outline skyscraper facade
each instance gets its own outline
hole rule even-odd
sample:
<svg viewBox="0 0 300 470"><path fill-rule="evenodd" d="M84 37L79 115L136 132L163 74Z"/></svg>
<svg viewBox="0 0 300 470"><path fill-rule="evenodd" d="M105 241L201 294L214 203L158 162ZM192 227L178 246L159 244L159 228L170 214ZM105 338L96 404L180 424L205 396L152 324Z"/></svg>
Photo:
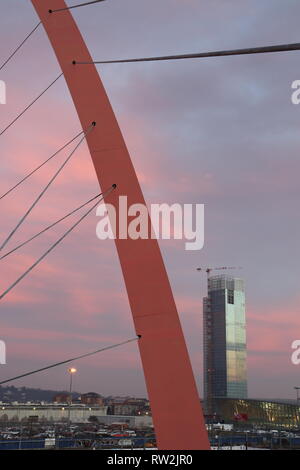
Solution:
<svg viewBox="0 0 300 470"><path fill-rule="evenodd" d="M246 343L245 298L244 280L225 275L208 277L208 295L203 300L204 368L204 403L207 414L212 414L214 410L213 397L247 398Z"/></svg>

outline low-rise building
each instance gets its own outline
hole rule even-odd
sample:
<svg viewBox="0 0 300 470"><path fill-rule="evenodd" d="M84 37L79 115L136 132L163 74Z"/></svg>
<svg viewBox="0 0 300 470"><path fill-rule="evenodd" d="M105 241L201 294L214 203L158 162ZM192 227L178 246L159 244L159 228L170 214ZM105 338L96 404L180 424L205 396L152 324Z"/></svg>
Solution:
<svg viewBox="0 0 300 470"><path fill-rule="evenodd" d="M292 400L286 400L231 398L222 398L214 398L216 414L212 419L227 423L234 423L236 427L247 427L269 429L300 429L300 408L299 404Z"/></svg>
<svg viewBox="0 0 300 470"><path fill-rule="evenodd" d="M90 405L96 405L103 406L103 398L99 394L92 392L87 392L89 393L82 394L80 398L81 403L83 404Z"/></svg>
<svg viewBox="0 0 300 470"><path fill-rule="evenodd" d="M70 420L75 423L83 423L88 422L92 417L96 417L98 420L107 414L107 407L102 405L97 405L71 404L70 407L68 402L63 403L43 404L26 403L0 404L0 422L20 422L24 421L49 422L62 422L67 421L70 413Z"/></svg>

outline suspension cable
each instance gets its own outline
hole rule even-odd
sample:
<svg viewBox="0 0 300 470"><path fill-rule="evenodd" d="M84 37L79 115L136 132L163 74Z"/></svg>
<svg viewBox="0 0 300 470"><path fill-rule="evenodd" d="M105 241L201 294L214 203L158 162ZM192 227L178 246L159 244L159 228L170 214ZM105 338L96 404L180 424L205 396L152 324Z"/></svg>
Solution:
<svg viewBox="0 0 300 470"><path fill-rule="evenodd" d="M33 209L41 199L51 185L62 171L73 155L85 139L88 133L94 128L95 124L93 122L84 133L84 135L77 144L59 168L55 173L47 184L42 191L37 197L29 208L26 212L21 218L13 230L9 234L3 242L0 247L0 251L3 249L25 220L32 211Z"/></svg>
<svg viewBox="0 0 300 470"><path fill-rule="evenodd" d="M38 28L41 24L41 22L39 22L33 29L25 38L10 55L3 63L0 67L0 71L3 69L14 56L22 47L33 34Z"/></svg>
<svg viewBox="0 0 300 470"><path fill-rule="evenodd" d="M52 244L46 252L19 277L15 282L0 295L0 300L2 300L13 288L33 270L37 265L67 237L88 215L94 210L99 203L98 200L94 205L77 220L53 245ZM113 191L116 189L117 185L113 184L107 191L103 193L103 195L100 200L102 200Z"/></svg>
<svg viewBox="0 0 300 470"><path fill-rule="evenodd" d="M138 341L141 337L139 334L137 337L133 338L102 348L95 351L84 354L76 357L52 364L36 370L22 374L0 382L0 385L28 376L35 374L39 372L47 370L68 363L87 357L115 348L122 346L131 342Z"/></svg>
<svg viewBox="0 0 300 470"><path fill-rule="evenodd" d="M105 1L103 0L94 0L92 1L91 1L75 5L72 6L59 9L54 9L56 10L49 9L49 13L59 12L72 9L97 3Z"/></svg>
<svg viewBox="0 0 300 470"><path fill-rule="evenodd" d="M18 120L21 116L25 114L25 112L31 108L50 88L56 83L63 74L62 72L61 74L52 81L36 98L21 112L0 132L0 137Z"/></svg>
<svg viewBox="0 0 300 470"><path fill-rule="evenodd" d="M50 225L45 228L44 229L25 241L20 244L11 250L0 257L0 261L1 260L7 257L32 241L38 237L58 224L64 220L65 220L78 211L102 195L102 193L99 193L99 194L90 199L86 202L70 212Z"/></svg>
<svg viewBox="0 0 300 470"><path fill-rule="evenodd" d="M56 156L67 147L75 140L81 135L85 132L83 131L79 133L70 140L63 146L48 158L33 170L12 187L1 196L0 195L0 200L4 199L4 198L19 186L40 169L47 163Z"/></svg>
<svg viewBox="0 0 300 470"><path fill-rule="evenodd" d="M128 63L133 62L163 61L174 60L187 59L202 58L224 56L242 55L251 54L283 52L300 50L300 43L293 43L291 44L277 45L271 46L251 48L228 50L215 51L199 53L184 54L178 55L159 56L155 57L133 58L127 59L109 60L103 61L81 62L73 61L73 65L80 64L78 65L99 64Z"/></svg>

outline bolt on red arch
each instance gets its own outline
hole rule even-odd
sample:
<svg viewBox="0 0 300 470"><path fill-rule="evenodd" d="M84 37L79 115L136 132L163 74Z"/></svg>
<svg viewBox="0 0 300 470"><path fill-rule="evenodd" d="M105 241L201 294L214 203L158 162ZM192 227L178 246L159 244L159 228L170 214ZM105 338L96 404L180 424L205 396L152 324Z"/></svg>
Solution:
<svg viewBox="0 0 300 470"><path fill-rule="evenodd" d="M156 239L140 239L134 240L128 239L115 241L126 286L136 332L140 335L139 348L152 411L154 425L159 449L182 450L209 449L209 443L200 402L184 338L172 292L158 244ZM68 7L63 0L31 0L42 22L63 72L83 129L93 121L97 123L92 133L86 136L88 145L100 186L105 188L117 183L116 194L112 194L105 200L118 206L118 194L127 195L129 204L146 204L139 183L117 121L98 73L94 65L74 65L73 61L91 62L92 59L70 11L48 13L49 11ZM84 8L101 8L101 3L97 6L88 6Z"/></svg>

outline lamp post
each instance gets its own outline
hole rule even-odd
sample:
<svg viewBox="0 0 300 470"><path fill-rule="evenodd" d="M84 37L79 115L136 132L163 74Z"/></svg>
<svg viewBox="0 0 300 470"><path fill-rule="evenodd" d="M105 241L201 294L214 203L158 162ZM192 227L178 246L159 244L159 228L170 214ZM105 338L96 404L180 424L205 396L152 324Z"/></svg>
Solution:
<svg viewBox="0 0 300 470"><path fill-rule="evenodd" d="M69 399L68 416L68 423L70 426L71 418L71 414L72 396L72 392L73 376L77 371L77 369L72 367L68 369L68 373L70 374L70 380L69 395Z"/></svg>

